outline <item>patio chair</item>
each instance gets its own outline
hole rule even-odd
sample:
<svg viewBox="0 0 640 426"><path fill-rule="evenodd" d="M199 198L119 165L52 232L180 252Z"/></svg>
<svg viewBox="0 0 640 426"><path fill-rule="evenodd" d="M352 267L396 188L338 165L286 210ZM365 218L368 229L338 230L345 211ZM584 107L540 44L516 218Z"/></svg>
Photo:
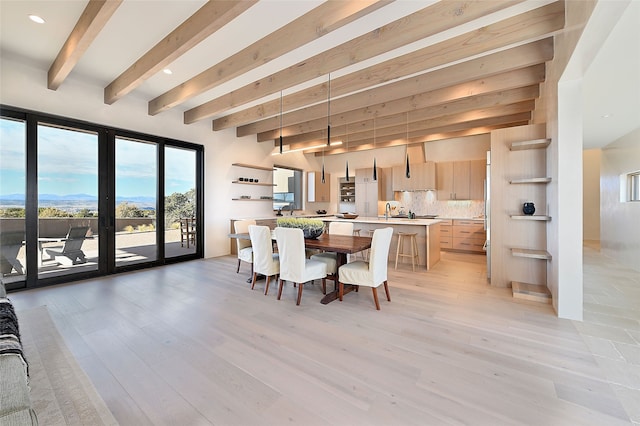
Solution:
<svg viewBox="0 0 640 426"><path fill-rule="evenodd" d="M0 234L0 271L3 276L11 274L12 270L14 270L20 275L24 274L23 266L17 258L19 250L22 246L24 239L24 231L6 231L1 233Z"/></svg>
<svg viewBox="0 0 640 426"><path fill-rule="evenodd" d="M47 248L46 250L47 254L57 262L64 265L73 265L82 263L86 263L86 258L84 253L81 248L88 232L90 228L89 226L82 226L80 227L71 227L69 230L67 235L64 240L64 245L61 247Z"/></svg>
<svg viewBox="0 0 640 426"><path fill-rule="evenodd" d="M196 223L195 218L181 218L180 221L181 245L183 247L186 240L186 247L189 248L189 243L195 245L196 229Z"/></svg>

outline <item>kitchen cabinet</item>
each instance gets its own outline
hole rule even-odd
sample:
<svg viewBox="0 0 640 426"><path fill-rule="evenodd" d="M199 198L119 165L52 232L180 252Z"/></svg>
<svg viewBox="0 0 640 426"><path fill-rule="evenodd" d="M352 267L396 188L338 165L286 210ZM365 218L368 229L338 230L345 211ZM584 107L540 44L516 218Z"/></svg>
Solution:
<svg viewBox="0 0 640 426"><path fill-rule="evenodd" d="M446 251L450 250L471 252L478 253L484 253L484 244L486 240L486 233L484 229L484 221L471 219L443 219L440 224L440 245L441 249Z"/></svg>
<svg viewBox="0 0 640 426"><path fill-rule="evenodd" d="M356 214L366 217L378 216L378 201L393 200L393 194L390 190L391 186L387 184L386 174L384 169L380 168L377 169L377 180L373 181L373 168L368 168L364 169L357 169L355 175L355 192Z"/></svg>
<svg viewBox="0 0 640 426"><path fill-rule="evenodd" d="M307 177L307 202L330 202L330 174L325 172L325 183L322 182L322 172L308 172Z"/></svg>
<svg viewBox="0 0 640 426"><path fill-rule="evenodd" d="M484 183L486 167L486 160L472 160L469 161L437 162L436 167L437 195L439 200L484 200Z"/></svg>
<svg viewBox="0 0 640 426"><path fill-rule="evenodd" d="M410 164L410 178L406 178L406 165L394 166L392 170L392 178L393 176L392 187L393 191L420 191L436 189L436 166L434 162L428 161L430 162Z"/></svg>

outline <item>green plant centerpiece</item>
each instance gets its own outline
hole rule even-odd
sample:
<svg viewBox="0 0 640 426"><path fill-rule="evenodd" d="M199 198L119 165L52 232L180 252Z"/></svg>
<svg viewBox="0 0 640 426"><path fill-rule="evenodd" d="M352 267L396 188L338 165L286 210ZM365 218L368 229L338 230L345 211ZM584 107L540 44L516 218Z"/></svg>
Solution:
<svg viewBox="0 0 640 426"><path fill-rule="evenodd" d="M318 219L302 218L298 218L291 217L287 218L277 218L277 227L295 228L299 228L303 230L304 237L314 239L319 237L323 233L324 229L324 222Z"/></svg>

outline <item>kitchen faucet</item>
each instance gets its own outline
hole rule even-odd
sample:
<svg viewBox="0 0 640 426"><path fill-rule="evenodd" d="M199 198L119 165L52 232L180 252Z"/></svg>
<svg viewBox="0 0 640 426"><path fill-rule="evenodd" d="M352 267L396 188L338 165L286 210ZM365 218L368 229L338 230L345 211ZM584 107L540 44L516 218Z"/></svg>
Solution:
<svg viewBox="0 0 640 426"><path fill-rule="evenodd" d="M292 202L289 204L290 216L293 216L294 212L295 204L296 203Z"/></svg>
<svg viewBox="0 0 640 426"><path fill-rule="evenodd" d="M385 208L385 220L388 220L389 214L391 210L391 207L389 202L387 202Z"/></svg>

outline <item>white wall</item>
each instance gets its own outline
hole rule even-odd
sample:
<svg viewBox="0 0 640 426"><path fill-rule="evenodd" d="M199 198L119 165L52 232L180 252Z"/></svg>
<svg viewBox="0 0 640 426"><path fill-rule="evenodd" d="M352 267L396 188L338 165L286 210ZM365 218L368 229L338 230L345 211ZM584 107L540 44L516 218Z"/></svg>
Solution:
<svg viewBox="0 0 640 426"><path fill-rule="evenodd" d="M601 230L600 238L601 244L601 251L608 256L633 269L640 271L640 266L637 261L640 257L640 202L620 202L620 175L640 170L640 128L639 128L602 149L600 222Z"/></svg>
<svg viewBox="0 0 640 426"><path fill-rule="evenodd" d="M583 151L583 240L600 241L600 173L601 149L592 149Z"/></svg>

